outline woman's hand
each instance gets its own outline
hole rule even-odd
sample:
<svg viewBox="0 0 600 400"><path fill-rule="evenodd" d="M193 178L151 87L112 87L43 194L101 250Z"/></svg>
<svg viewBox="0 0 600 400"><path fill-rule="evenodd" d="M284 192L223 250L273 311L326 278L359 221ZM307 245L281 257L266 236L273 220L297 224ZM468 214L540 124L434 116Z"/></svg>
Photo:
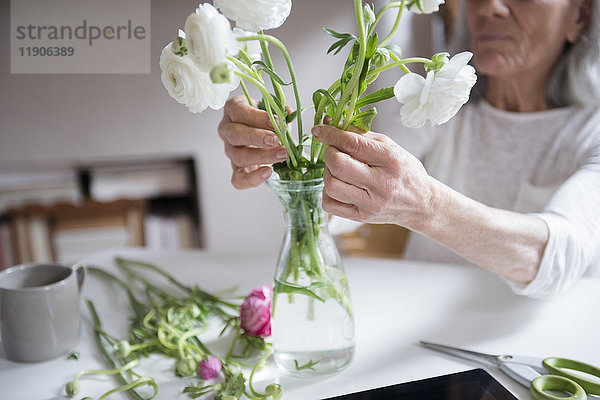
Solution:
<svg viewBox="0 0 600 400"><path fill-rule="evenodd" d="M267 180L273 172L272 164L287 159L288 155L284 147L278 145L278 139L273 131L273 127L266 112L250 105L245 97L240 95L230 98L224 106L224 115L218 127L218 132L225 145L225 154L231 161L233 171L231 181L234 187L238 189L244 189L258 186Z"/></svg>
<svg viewBox="0 0 600 400"><path fill-rule="evenodd" d="M323 208L330 213L351 219L368 222L397 224L419 232L459 254L475 264L518 283L526 284L532 280L537 273L549 235L547 226L543 220L537 217L489 207L457 192L429 176L420 162L410 154L384 135L368 132L364 135L343 131L327 125L319 125L313 129L313 134L323 143L329 145L325 154L326 168L324 174L325 185L323 197Z"/></svg>
<svg viewBox="0 0 600 400"><path fill-rule="evenodd" d="M361 134L344 131L328 125L320 125L313 128L313 134L321 142L328 145L324 158L326 165L324 173L325 188L323 198L323 207L328 213L355 220L378 223L393 223L418 231L434 212L437 201L434 195L436 181L427 174L421 162L385 135L372 132Z"/></svg>

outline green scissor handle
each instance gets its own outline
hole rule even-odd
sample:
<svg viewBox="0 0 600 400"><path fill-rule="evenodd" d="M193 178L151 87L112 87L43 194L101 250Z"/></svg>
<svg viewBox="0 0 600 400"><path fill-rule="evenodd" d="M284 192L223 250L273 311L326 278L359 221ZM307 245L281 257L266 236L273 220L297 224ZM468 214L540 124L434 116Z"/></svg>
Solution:
<svg viewBox="0 0 600 400"><path fill-rule="evenodd" d="M565 377L579 384L588 394L595 395L600 395L600 382L596 382L580 375L575 374L567 370L571 370L587 373L600 379L600 368L596 367L592 365L577 361L568 359L551 357L543 360L543 366L548 370L550 374Z"/></svg>
<svg viewBox="0 0 600 400"><path fill-rule="evenodd" d="M587 395L583 388L571 379L562 376L554 375L542 375L533 380L530 387L530 392L534 400L563 400L567 399L572 400L587 400ZM548 390L553 390L563 392L567 392L572 394L570 397L556 396L547 393Z"/></svg>

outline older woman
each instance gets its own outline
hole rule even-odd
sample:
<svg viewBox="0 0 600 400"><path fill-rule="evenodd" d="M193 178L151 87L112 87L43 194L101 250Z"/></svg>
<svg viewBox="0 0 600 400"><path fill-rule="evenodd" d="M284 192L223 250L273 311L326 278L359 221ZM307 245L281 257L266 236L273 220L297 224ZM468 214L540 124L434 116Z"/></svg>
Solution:
<svg viewBox="0 0 600 400"><path fill-rule="evenodd" d="M583 274L600 273L600 0L467 0L466 13L475 65L481 77L481 99L473 99L453 120L439 127L419 130L424 145L414 156L386 136L371 132L361 135L326 125L315 126L312 133L322 142L329 145L325 157L323 208L334 215L365 222L398 224L419 233L411 236L406 252L406 258L453 262L468 261L504 277L517 293L538 297L552 296L567 287ZM257 186L272 173L269 164L285 158L285 151L276 145L265 115L237 97L227 104L219 131L234 167L232 182L238 188Z"/></svg>

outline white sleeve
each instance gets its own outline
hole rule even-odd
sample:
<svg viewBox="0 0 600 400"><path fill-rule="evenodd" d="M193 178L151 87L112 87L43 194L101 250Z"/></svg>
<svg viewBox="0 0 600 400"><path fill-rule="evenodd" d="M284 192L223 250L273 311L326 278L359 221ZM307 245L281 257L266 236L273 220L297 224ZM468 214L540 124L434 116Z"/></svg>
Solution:
<svg viewBox="0 0 600 400"><path fill-rule="evenodd" d="M364 223L332 215L328 223L328 229L331 235L336 236L342 234L351 232L357 229Z"/></svg>
<svg viewBox="0 0 600 400"><path fill-rule="evenodd" d="M555 296L563 291L580 278L590 265L599 261L593 259L597 257L600 246L600 156L594 157L594 162L583 166L563 184L554 195L542 213L534 214L529 214L543 219L549 228L549 236L537 276L528 285L520 285L507 281L515 293L537 298L549 298Z"/></svg>

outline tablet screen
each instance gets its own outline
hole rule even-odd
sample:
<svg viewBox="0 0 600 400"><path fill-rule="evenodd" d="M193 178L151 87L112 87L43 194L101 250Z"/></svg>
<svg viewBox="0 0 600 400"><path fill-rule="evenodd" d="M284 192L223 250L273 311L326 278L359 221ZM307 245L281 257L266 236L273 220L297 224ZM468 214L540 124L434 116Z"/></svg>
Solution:
<svg viewBox="0 0 600 400"><path fill-rule="evenodd" d="M363 392L348 394L324 400L468 400L518 400L482 368L467 371L405 383L372 389Z"/></svg>

